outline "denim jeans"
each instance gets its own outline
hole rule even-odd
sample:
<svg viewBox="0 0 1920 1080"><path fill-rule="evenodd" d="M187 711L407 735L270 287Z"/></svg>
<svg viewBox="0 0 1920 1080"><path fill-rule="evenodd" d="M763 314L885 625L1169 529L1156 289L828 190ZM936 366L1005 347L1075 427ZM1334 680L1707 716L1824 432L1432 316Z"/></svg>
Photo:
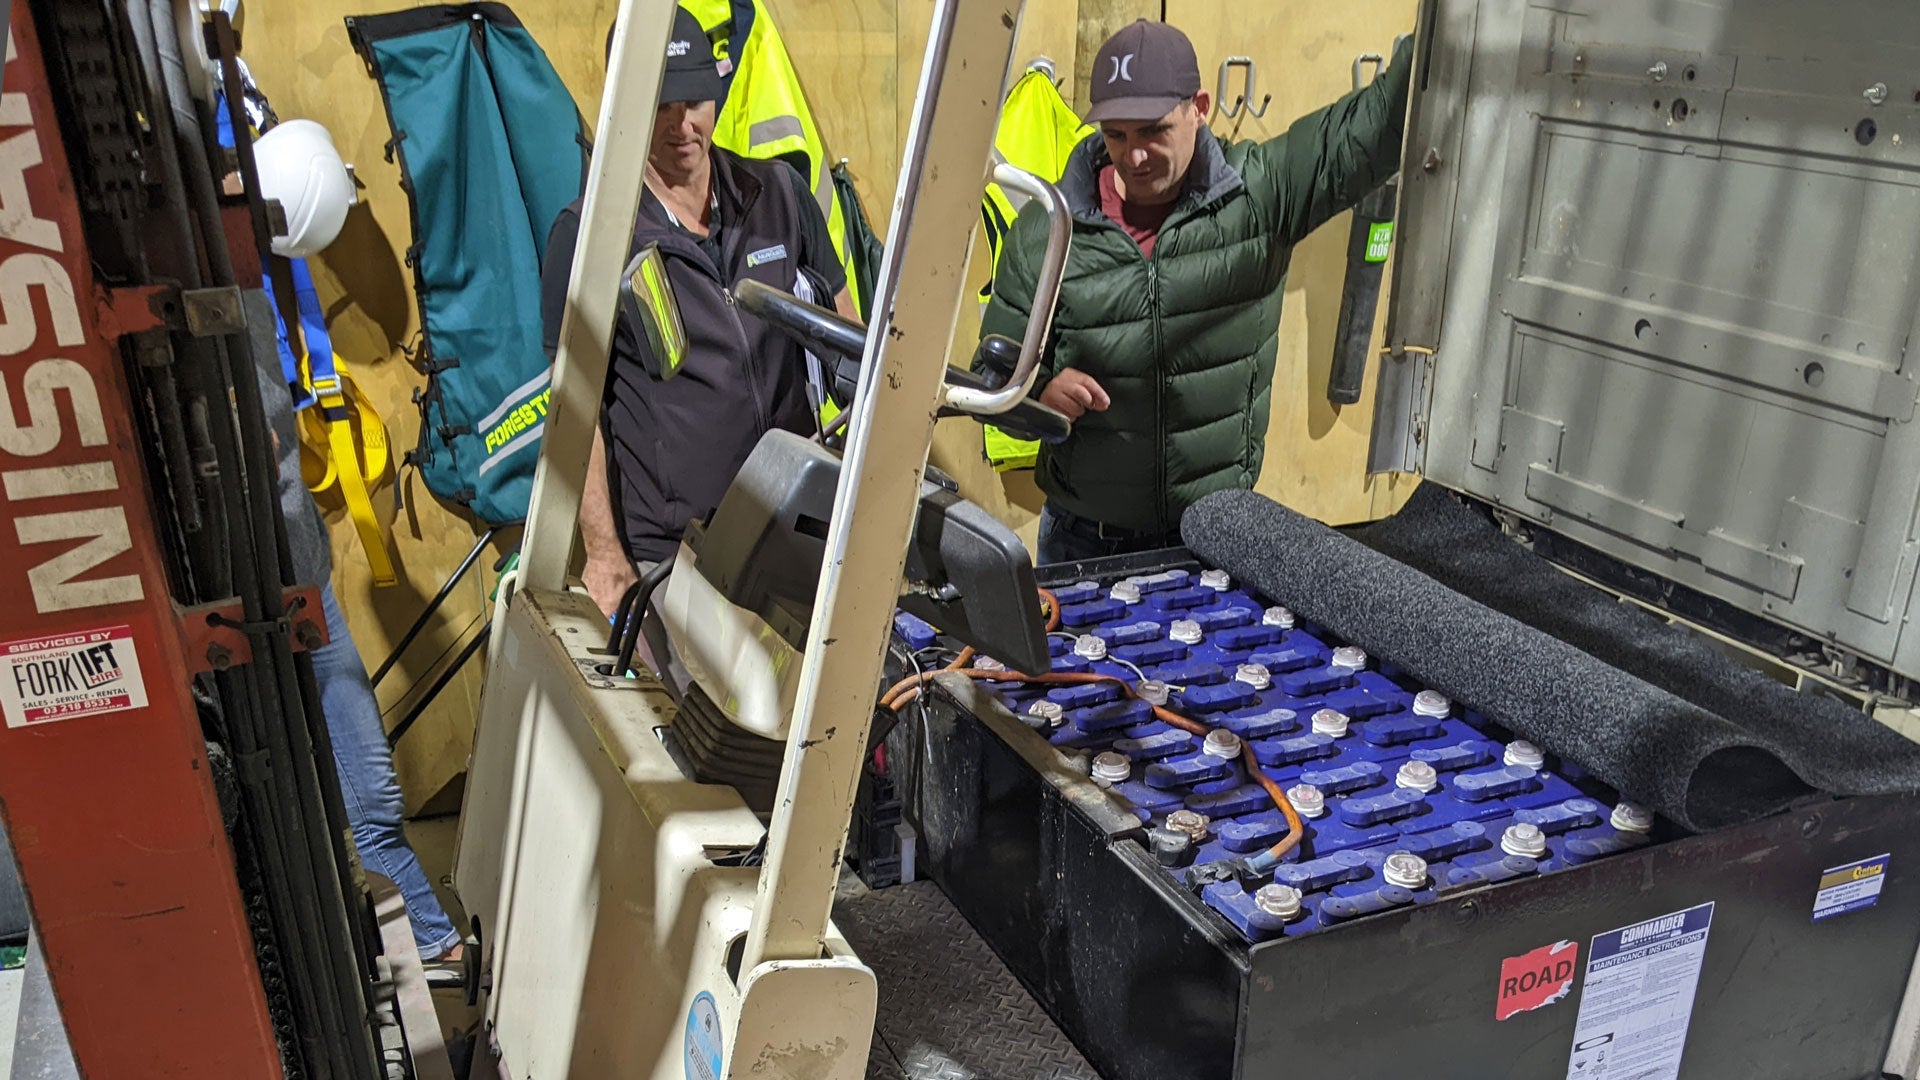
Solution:
<svg viewBox="0 0 1920 1080"><path fill-rule="evenodd" d="M322 604L331 641L310 654L332 745L338 777L351 830L363 866L392 880L401 892L422 960L437 959L460 942L461 936L438 901L403 829L403 795L395 772L375 693L329 583L322 588Z"/></svg>
<svg viewBox="0 0 1920 1080"><path fill-rule="evenodd" d="M1043 506L1037 541L1037 561L1040 565L1077 562L1180 545L1177 534L1156 535L1138 534L1105 538L1099 536L1099 524L1059 509L1048 503Z"/></svg>

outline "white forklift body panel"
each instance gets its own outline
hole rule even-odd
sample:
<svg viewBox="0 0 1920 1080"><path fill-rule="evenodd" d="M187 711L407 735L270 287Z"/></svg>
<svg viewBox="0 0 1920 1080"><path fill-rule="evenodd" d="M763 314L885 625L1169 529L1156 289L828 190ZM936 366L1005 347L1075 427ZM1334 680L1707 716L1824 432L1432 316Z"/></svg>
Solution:
<svg viewBox="0 0 1920 1080"><path fill-rule="evenodd" d="M1907 349L1920 306L1920 87L1911 76L1920 53L1920 7L1870 0L1817 4L1731 0L1674 5L1660 0L1430 0L1423 18L1423 83L1410 120L1397 251L1372 468L1419 472L1633 567L1804 634L1833 659L1861 658L1910 679L1920 678L1917 505L1920 501L1920 425L1914 424L1917 371Z"/></svg>

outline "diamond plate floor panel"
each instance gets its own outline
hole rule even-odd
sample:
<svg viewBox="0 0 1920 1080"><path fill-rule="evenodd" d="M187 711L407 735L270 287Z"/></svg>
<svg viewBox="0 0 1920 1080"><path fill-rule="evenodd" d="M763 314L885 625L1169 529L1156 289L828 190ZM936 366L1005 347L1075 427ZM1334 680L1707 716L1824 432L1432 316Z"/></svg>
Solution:
<svg viewBox="0 0 1920 1080"><path fill-rule="evenodd" d="M875 891L843 887L835 908L836 925L877 976L879 994L875 1041L867 1080L1101 1080L1089 1064L931 881Z"/></svg>

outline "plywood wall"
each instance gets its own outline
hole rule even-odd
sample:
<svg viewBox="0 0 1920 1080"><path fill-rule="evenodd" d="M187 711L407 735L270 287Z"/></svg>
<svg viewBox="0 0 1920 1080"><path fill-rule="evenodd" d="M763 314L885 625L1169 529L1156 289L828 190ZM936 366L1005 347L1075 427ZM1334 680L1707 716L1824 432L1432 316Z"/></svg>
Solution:
<svg viewBox="0 0 1920 1080"><path fill-rule="evenodd" d="M382 149L389 135L373 82L349 46L341 19L394 6L325 0L253 0L243 53L282 116L311 118L326 125L363 183L362 199L341 239L313 262L338 349L389 424L396 450L413 445L418 430L411 394L422 381L404 354L418 332L417 310L402 253L411 241L406 202ZM1086 105L1085 71L1104 36L1135 18L1165 15L1194 37L1205 79L1228 52L1254 55L1274 100L1266 121L1221 125L1225 136L1262 137L1344 90L1353 53L1387 49L1394 34L1411 26L1413 0L1358 0L1335 7L1298 0L1029 0L1017 52L1022 64L1042 54L1053 60L1065 94L1078 106ZM884 236L934 0L766 0L789 46L831 155L846 158L873 226ZM1387 513L1405 495L1401 485L1363 480L1369 401L1338 411L1323 398L1344 270L1345 215L1300 246L1288 288L1274 416L1261 490L1329 521L1352 521ZM375 498L391 519L402 584L375 590L345 515L331 507L338 591L362 655L375 666L473 544L474 524L435 501L410 474ZM401 744L397 758L411 810L455 809L483 673L475 659ZM616 0L545 0L514 5L592 122L599 112L605 35ZM380 689L390 724L479 625L494 578L490 564L518 538L509 536L485 556L485 571L465 583ZM1002 517L1032 542L1040 497L1028 473L995 474L984 460L978 426L951 419L939 425L931 461L959 479L963 492ZM979 311L970 302L960 314L950 359L964 363L977 336ZM987 280L984 244L977 242L969 266L973 286Z"/></svg>
<svg viewBox="0 0 1920 1080"><path fill-rule="evenodd" d="M1416 482L1412 477L1368 478L1365 471L1384 304L1376 320L1365 392L1359 403L1341 408L1325 398L1345 275L1350 214L1342 213L1296 247L1287 283L1265 463L1255 489L1301 512L1336 525L1385 517L1403 504ZM1245 112L1231 119L1216 111L1210 123L1226 139L1267 139L1283 133L1295 118L1331 102L1352 88L1352 61L1363 52L1389 54L1396 34L1413 31L1416 0L1349 0L1335 7L1316 0L1166 0L1166 18L1193 39L1205 84L1215 87L1219 62L1235 54L1255 61L1260 96L1273 95L1263 119Z"/></svg>

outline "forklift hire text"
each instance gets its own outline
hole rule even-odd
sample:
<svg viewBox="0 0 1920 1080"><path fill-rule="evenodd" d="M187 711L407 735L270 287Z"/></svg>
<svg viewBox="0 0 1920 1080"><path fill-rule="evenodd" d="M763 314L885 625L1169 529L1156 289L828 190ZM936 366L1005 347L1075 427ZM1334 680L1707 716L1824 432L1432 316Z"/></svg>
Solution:
<svg viewBox="0 0 1920 1080"><path fill-rule="evenodd" d="M13 673L17 692L23 697L41 697L61 693L75 694L101 686L119 678L121 673L114 654L113 642L108 641L61 656L14 665Z"/></svg>
<svg viewBox="0 0 1920 1080"><path fill-rule="evenodd" d="M88 345L74 278L60 259L66 244L58 222L36 216L28 181L29 170L46 169L39 120L47 118L44 102L37 111L23 92L0 94L0 465L40 457L60 449L66 434L57 394L64 390L79 447L104 449L110 443L94 375L78 361L49 354ZM95 505L14 517L17 542L28 548L57 543L59 549L26 569L36 611L46 613L142 600L143 584L138 574L81 579L84 575L132 549L128 519L119 499L121 478L104 450L81 462L69 444L57 463L0 471L0 487L9 503L90 495ZM15 57L15 43L8 38L7 60ZM30 352L27 362L14 360Z"/></svg>

